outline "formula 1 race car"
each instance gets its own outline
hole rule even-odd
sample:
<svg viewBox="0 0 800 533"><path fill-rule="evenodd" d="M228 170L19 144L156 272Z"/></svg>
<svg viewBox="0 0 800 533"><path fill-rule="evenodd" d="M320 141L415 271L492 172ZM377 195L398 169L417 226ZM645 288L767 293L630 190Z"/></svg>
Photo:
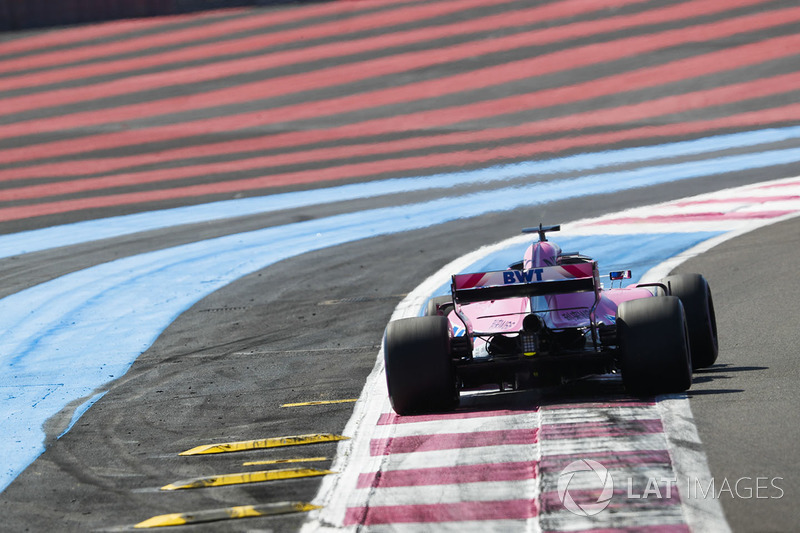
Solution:
<svg viewBox="0 0 800 533"><path fill-rule="evenodd" d="M523 233L537 233L539 238L528 247L523 259L506 270L452 275L451 294L429 300L424 316L390 321L384 335L385 372L392 406L399 415L452 410L458 405L460 390L491 384L510 388L549 387L593 375L621 373L626 391L637 396L686 391L691 386L693 369L711 366L718 356L717 330L711 293L707 281L699 274L670 275L656 283L641 283L613 289L613 281L631 278L630 270L610 272L612 288L606 289L601 285L596 261L579 253L566 253L546 238L546 233L560 230L560 226L523 229Z"/></svg>

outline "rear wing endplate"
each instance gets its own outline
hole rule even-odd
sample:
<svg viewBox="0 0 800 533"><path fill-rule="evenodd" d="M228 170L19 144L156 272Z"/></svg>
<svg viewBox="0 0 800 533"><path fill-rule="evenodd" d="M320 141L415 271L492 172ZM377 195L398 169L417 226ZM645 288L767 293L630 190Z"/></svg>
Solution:
<svg viewBox="0 0 800 533"><path fill-rule="evenodd" d="M599 276L596 262L537 268L526 270L509 270L453 275L451 286L454 302L460 304L519 297L527 297L580 292L596 292L599 285Z"/></svg>

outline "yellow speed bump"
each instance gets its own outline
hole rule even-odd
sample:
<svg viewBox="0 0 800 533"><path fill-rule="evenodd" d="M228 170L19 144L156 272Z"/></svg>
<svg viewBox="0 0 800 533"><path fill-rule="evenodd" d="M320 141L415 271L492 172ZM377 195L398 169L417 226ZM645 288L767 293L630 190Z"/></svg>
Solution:
<svg viewBox="0 0 800 533"><path fill-rule="evenodd" d="M352 403L357 401L357 397L353 399L327 400L312 401L295 403L289 403L280 405L282 408L308 406L333 404Z"/></svg>
<svg viewBox="0 0 800 533"><path fill-rule="evenodd" d="M233 519L275 515L300 512L305 512L321 508L310 503L300 502L279 502L275 503L206 510L190 513L179 513L159 515L134 525L135 528L148 528L174 526Z"/></svg>
<svg viewBox="0 0 800 533"><path fill-rule="evenodd" d="M326 433L321 434L311 434L295 436L278 437L256 440L211 444L198 446L189 450L179 453L182 456L222 453L226 453L259 449L308 444L337 441L348 439L348 437Z"/></svg>
<svg viewBox="0 0 800 533"><path fill-rule="evenodd" d="M176 482L161 487L161 490L169 491L174 490L200 488L241 484L307 477L318 476L330 474L335 472L328 470L324 470L312 468L285 469L238 473L195 478Z"/></svg>
<svg viewBox="0 0 800 533"><path fill-rule="evenodd" d="M293 463L306 462L312 462L325 461L329 459L326 457L312 457L310 458L296 458L286 459L264 460L252 461L244 462L242 466L270 465L279 464Z"/></svg>

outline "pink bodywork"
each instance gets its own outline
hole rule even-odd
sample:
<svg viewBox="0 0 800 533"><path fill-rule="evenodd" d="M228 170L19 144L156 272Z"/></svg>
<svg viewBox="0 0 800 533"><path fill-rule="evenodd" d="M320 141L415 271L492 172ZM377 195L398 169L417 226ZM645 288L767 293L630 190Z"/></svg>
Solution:
<svg viewBox="0 0 800 533"><path fill-rule="evenodd" d="M615 324L617 307L624 301L654 296L651 290L633 285L623 288L602 289L595 262L581 262L573 264L560 264L561 249L558 245L549 241L539 241L529 246L524 256L522 271L499 271L457 275L453 277L453 290L482 289L508 283L515 276L514 283L522 283L538 280L525 278L534 272L541 277L540 281L593 278L597 292L576 292L528 297L516 297L462 304L457 308L467 320L467 326L471 333L516 333L521 331L524 318L535 310L550 329L585 327L590 326L590 311L597 297L597 305L594 311L595 323L610 325ZM466 335L464 322L454 310L447 314L455 336ZM475 348L479 348L484 341L480 338L474 338Z"/></svg>

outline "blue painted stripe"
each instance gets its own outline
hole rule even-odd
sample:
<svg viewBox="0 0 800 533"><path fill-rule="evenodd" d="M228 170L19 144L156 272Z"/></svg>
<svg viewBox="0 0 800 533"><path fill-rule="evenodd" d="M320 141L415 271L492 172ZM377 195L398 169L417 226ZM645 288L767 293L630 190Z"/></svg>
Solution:
<svg viewBox="0 0 800 533"><path fill-rule="evenodd" d="M129 257L76 272L0 299L0 392L7 396L0 405L0 447L4 452L4 469L0 476L0 491L43 451L45 439L42 427L46 420L77 399L96 394L106 383L124 374L133 362L177 316L208 294L245 275L292 256L351 241L417 229L467 217L570 198L605 193L748 168L757 168L800 160L800 148L718 158L714 160L660 166L515 187L409 205L365 211L222 237Z"/></svg>
<svg viewBox="0 0 800 533"><path fill-rule="evenodd" d="M800 126L731 134L653 146L583 154L543 161L532 161L495 166L477 170L377 181L313 190L218 202L75 223L0 236L0 258L6 257L181 225L259 214L288 209L409 192L512 180L526 177L588 171L609 166L644 162L673 157L683 157L784 141L800 137Z"/></svg>

